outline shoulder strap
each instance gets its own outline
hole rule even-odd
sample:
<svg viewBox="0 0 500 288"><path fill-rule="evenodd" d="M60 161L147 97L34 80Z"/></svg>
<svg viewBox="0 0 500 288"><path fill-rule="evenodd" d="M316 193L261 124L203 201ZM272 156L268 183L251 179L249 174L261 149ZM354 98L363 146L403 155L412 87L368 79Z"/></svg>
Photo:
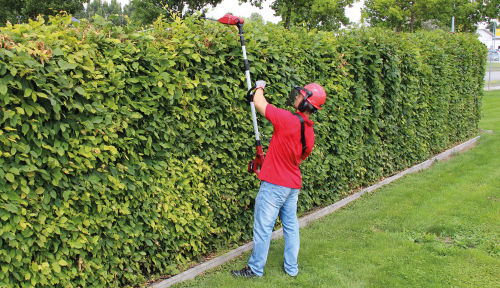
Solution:
<svg viewBox="0 0 500 288"><path fill-rule="evenodd" d="M306 150L306 145L305 132L304 121L303 117L300 114L296 113L292 113L297 116L300 122L301 126L301 135L302 151L302 155Z"/></svg>

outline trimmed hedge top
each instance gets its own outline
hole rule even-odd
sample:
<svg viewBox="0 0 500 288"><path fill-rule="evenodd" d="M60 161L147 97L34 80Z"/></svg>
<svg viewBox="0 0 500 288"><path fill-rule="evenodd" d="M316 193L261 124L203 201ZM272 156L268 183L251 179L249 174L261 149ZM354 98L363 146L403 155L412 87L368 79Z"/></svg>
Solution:
<svg viewBox="0 0 500 288"><path fill-rule="evenodd" d="M241 48L235 28L197 20L192 18L165 23L160 19L149 33L136 32L136 27L116 27L99 17L93 22L71 23L70 17L55 17L49 26L42 21L0 28L0 287L119 287L140 285L150 278L177 273L179 268L200 256L251 238L253 203L259 181L245 170L254 153L250 114L245 97L245 76L242 70ZM248 56L253 80L263 79L269 83L266 93L269 101L283 108L291 84L321 83L329 94L325 107L315 118L316 145L311 156L302 166L304 183L299 202L300 212L331 203L356 188L401 170L476 134L480 113L486 49L473 35L445 33L441 31L397 34L387 30L365 29L336 34L296 29L289 31L274 25L245 24ZM272 125L259 116L263 135L272 135Z"/></svg>

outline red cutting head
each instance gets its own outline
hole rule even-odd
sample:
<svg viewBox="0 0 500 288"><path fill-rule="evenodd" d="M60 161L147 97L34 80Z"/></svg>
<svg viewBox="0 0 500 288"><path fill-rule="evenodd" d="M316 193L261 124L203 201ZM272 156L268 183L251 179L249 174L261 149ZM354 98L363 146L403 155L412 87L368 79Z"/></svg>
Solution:
<svg viewBox="0 0 500 288"><path fill-rule="evenodd" d="M218 20L219 22L223 24L230 25L243 24L244 22L244 20L242 18L234 16L229 14L226 14Z"/></svg>

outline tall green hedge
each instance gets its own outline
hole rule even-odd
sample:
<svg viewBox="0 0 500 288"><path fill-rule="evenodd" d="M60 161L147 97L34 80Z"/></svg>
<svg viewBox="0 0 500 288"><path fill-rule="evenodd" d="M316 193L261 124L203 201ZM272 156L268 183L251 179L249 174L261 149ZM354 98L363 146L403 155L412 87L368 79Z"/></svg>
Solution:
<svg viewBox="0 0 500 288"><path fill-rule="evenodd" d="M151 278L177 273L180 267L205 254L251 238L252 210L259 181L246 171L248 162L254 157L253 134L248 104L245 100L245 79L236 28L190 18L169 23L157 22L153 30L138 33L136 27L116 27L100 18L93 22L71 23L69 17L56 17L48 24L39 21L0 29L0 287L119 287L139 285ZM320 83L326 88L328 99L325 108L315 116L316 146L311 156L302 166L304 183L299 202L300 212L333 202L354 189L401 170L476 134L481 102L486 49L473 35L432 32L397 34L387 30L363 29L339 34L280 29L277 25L245 24L248 55L253 79L265 79L269 84L266 90L269 101L283 108L291 84ZM269 138L272 133L272 126L259 115L262 133Z"/></svg>

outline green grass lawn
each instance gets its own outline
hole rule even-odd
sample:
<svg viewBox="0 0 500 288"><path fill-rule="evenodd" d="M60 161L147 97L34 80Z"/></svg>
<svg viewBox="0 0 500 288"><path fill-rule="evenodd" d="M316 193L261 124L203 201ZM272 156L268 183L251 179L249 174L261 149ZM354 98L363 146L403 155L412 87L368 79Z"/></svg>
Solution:
<svg viewBox="0 0 500 288"><path fill-rule="evenodd" d="M494 134L484 133L476 147L448 161L437 163L430 169L404 177L350 204L343 209L309 225L301 230L301 248L299 258L299 275L295 278L287 277L282 270L284 243L282 239L272 242L264 277L257 279L235 279L230 274L230 270L244 267L249 257L248 253L191 281L178 284L174 287L500 287L500 91L487 92L483 102L483 112L480 129L494 130Z"/></svg>

